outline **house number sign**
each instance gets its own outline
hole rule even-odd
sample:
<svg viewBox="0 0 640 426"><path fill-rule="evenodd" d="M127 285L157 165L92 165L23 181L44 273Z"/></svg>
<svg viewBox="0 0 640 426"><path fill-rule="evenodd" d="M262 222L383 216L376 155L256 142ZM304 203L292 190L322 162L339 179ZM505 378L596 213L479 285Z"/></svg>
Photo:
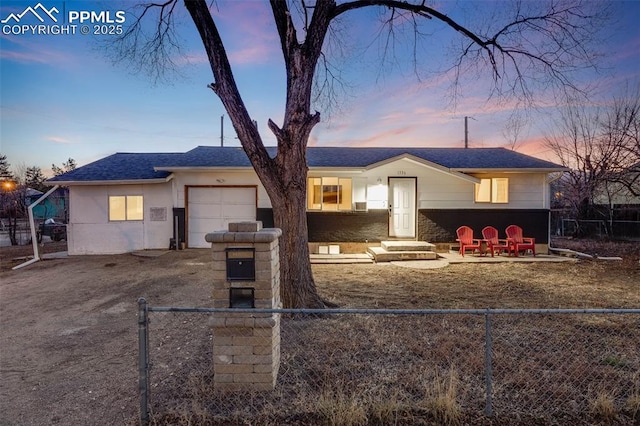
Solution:
<svg viewBox="0 0 640 426"><path fill-rule="evenodd" d="M406 174L406 171L402 170L398 170L400 171L397 171L397 175L402 176L406 176L407 172Z"/></svg>

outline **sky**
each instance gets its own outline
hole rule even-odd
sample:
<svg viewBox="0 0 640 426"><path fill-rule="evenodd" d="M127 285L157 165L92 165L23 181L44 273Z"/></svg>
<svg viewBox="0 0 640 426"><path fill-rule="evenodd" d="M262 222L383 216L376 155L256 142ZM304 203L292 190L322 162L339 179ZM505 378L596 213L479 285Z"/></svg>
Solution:
<svg viewBox="0 0 640 426"><path fill-rule="evenodd" d="M175 33L180 41L180 51L170 53L176 67L159 82L127 60L113 62L115 32L126 31L135 20L130 8L138 1L2 1L0 8L0 149L13 168L37 166L49 177L52 163L58 166L72 157L80 166L117 152L185 152L199 145L220 145L222 125L224 146L240 146L221 102L207 86L213 79L202 44L185 10L177 8ZM427 35L417 51L418 63L412 61L412 27L396 27L397 45L385 50L387 33L379 31L380 11L372 9L347 14L333 27L336 43L327 43L328 57L341 82L336 105L328 111L319 104L322 120L312 131L309 146L385 146L464 147L466 117L469 147L509 147L509 117L522 116L516 151L553 161L553 155L540 141L553 130L553 120L558 114L558 103L549 91L536 91L535 108L524 111L516 102L489 97L493 81L491 73L468 71L452 98L451 46L461 42L456 32L433 19L422 22L420 31ZM218 1L213 13L229 55L234 74L250 115L256 120L265 145L277 144L267 125L268 118L280 125L284 114L285 92L284 62L268 2L260 0ZM625 88L640 81L640 1L613 1L613 20L601 31L605 38L597 48L602 52L600 72L583 71L574 76L580 86L593 88L588 103L599 104L624 94ZM471 28L496 17L479 19L488 8L504 9L505 2L431 1L435 8Z"/></svg>

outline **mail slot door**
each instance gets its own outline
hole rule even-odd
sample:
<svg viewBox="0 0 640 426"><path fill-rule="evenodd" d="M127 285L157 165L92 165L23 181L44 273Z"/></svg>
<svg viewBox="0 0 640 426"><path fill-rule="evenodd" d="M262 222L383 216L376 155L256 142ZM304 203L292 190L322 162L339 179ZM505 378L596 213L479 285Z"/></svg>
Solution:
<svg viewBox="0 0 640 426"><path fill-rule="evenodd" d="M251 248L228 248L226 252L227 281L255 281L255 249Z"/></svg>

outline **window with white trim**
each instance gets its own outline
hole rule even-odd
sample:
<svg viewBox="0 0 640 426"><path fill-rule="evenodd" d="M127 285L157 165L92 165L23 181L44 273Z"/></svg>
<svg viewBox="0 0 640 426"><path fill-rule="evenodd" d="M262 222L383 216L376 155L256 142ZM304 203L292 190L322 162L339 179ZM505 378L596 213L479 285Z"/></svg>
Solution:
<svg viewBox="0 0 640 426"><path fill-rule="evenodd" d="M352 180L349 178L325 177L315 178L308 178L307 197L307 209L321 211L339 211L352 209Z"/></svg>
<svg viewBox="0 0 640 426"><path fill-rule="evenodd" d="M143 195L129 195L127 196L109 196L109 221L134 221L143 220Z"/></svg>
<svg viewBox="0 0 640 426"><path fill-rule="evenodd" d="M475 184L475 202L480 203L509 203L509 178L481 178L479 184Z"/></svg>

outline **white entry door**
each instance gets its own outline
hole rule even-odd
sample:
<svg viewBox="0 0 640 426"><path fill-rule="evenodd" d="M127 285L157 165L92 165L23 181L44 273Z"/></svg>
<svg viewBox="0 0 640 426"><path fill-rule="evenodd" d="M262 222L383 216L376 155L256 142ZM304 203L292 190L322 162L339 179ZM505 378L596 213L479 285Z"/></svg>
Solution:
<svg viewBox="0 0 640 426"><path fill-rule="evenodd" d="M390 201L389 232L390 237L405 238L415 238L416 232L416 182L415 178L389 178Z"/></svg>
<svg viewBox="0 0 640 426"><path fill-rule="evenodd" d="M228 229L229 222L244 221L256 221L256 187L188 187L188 213L187 222L188 234L187 238L189 248L203 248L210 247L210 243L206 242L204 238L207 233Z"/></svg>

